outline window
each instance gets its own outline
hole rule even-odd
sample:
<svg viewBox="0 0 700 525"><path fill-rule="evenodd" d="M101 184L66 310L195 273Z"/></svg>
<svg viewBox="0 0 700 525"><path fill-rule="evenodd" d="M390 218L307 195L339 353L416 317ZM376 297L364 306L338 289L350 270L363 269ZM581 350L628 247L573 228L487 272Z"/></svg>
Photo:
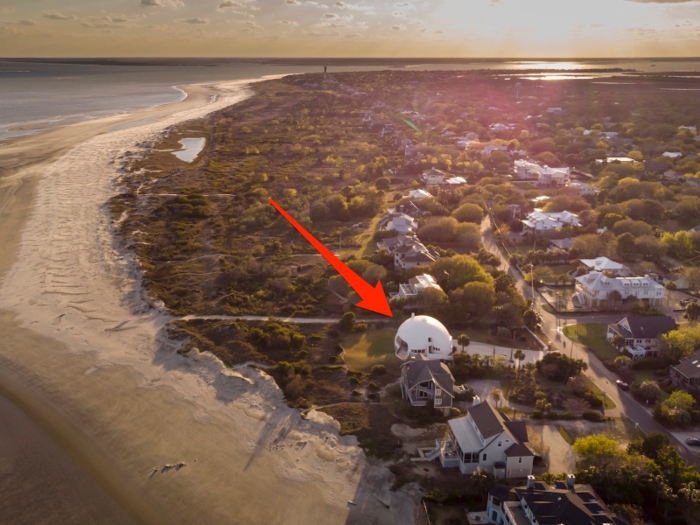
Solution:
<svg viewBox="0 0 700 525"><path fill-rule="evenodd" d="M502 446L502 441L498 441L498 442L497 446L500 447Z"/></svg>
<svg viewBox="0 0 700 525"><path fill-rule="evenodd" d="M522 462L522 457L519 457L519 459L518 463L521 464Z"/></svg>
<svg viewBox="0 0 700 525"><path fill-rule="evenodd" d="M485 461L487 460L487 455L485 452L482 457L482 461L486 462Z"/></svg>

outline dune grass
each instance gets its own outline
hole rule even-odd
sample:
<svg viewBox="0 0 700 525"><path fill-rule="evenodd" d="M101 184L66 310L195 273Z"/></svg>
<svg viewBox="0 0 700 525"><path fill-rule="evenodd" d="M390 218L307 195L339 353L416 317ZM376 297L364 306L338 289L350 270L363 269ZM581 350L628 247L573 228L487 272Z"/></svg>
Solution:
<svg viewBox="0 0 700 525"><path fill-rule="evenodd" d="M342 341L342 345L345 350L344 357L348 369L369 373L374 365L384 365L388 373L398 375L400 360L394 356L394 330L376 330L345 335Z"/></svg>

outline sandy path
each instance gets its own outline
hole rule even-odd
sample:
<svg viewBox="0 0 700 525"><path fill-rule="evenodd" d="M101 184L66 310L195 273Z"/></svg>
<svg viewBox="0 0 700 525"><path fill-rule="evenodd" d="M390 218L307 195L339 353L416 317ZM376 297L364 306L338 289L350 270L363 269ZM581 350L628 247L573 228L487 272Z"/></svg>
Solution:
<svg viewBox="0 0 700 525"><path fill-rule="evenodd" d="M337 423L319 413L304 421L296 410L289 409L272 379L250 368L235 374L222 374L223 366L210 355L179 356L160 332L169 316L156 311L134 316L134 308L148 301L140 287L138 266L121 252L113 235L106 200L118 190L116 166L109 161L145 140L150 140L166 126L230 105L244 96L240 83L230 83L215 102L203 107L213 89L197 86L194 99L180 103L176 112L157 123L96 135L126 121L147 119L152 111L163 114L164 108L106 119L90 129L74 126L79 144L69 150L70 134L60 130L24 140L0 149L0 166L8 167L0 184L1 242L10 248L18 244L14 266L6 273L0 294L0 365L0 382L36 420L58 437L65 450L120 506L142 523L406 523L414 502L410 494L389 494L389 472L369 465L352 438L339 438ZM12 250L0 255L0 272L12 260ZM185 467L155 472L153 468L184 461ZM32 153L43 147L46 162ZM373 495L392 505L387 510ZM53 142L46 143L48 134L55 133ZM26 169L17 169L17 164L29 163Z"/></svg>

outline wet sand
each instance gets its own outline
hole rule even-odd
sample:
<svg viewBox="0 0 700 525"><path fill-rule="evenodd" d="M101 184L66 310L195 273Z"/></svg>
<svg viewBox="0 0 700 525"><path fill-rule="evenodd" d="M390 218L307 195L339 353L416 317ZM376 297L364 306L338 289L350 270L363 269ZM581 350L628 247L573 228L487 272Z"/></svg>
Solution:
<svg viewBox="0 0 700 525"><path fill-rule="evenodd" d="M369 464L351 437L339 437L337 423L320 413L306 420L288 406L270 377L248 368L229 373L212 355L180 355L163 334L168 312L137 309L151 304L140 285L139 265L119 248L105 203L117 190L118 169L110 161L142 141L154 138L165 126L230 105L244 96L241 83L231 83L225 92L206 86L184 87L193 94L180 103L57 129L0 147L0 272L0 393L14 401L38 426L24 419L21 432L4 432L0 440L13 450L35 446L47 473L40 475L31 466L17 471L18 505L0 506L0 523L14 516L33 493L60 494L70 486L91 503L64 523L94 523L90 513L99 510L101 523L221 523L412 523L414 492L389 493L391 477L386 469ZM105 133L116 126L159 116L161 122ZM24 418L11 403L1 401L0 418ZM62 508L45 507L47 524L52 511L71 515L68 495ZM37 514L25 523L42 523ZM183 462L180 468L162 468Z"/></svg>

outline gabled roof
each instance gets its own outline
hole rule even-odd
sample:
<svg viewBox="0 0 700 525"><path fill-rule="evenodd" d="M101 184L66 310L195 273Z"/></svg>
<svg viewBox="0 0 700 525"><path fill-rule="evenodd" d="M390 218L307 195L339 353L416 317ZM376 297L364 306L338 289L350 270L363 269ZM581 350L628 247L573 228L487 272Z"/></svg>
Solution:
<svg viewBox="0 0 700 525"><path fill-rule="evenodd" d="M504 425L512 435L518 442L523 443L529 442L526 423L525 421L504 421Z"/></svg>
<svg viewBox="0 0 700 525"><path fill-rule="evenodd" d="M531 457L535 455L525 444L521 443L515 443L505 450L506 457Z"/></svg>
<svg viewBox="0 0 700 525"><path fill-rule="evenodd" d="M617 270L621 270L625 268L623 264L615 262L610 259L606 257L600 257L593 259L581 259L581 263L585 266L592 268L598 271L603 271L607 270L612 271Z"/></svg>
<svg viewBox="0 0 700 525"><path fill-rule="evenodd" d="M409 389L416 385L425 381L432 381L451 397L454 397L454 378L448 367L444 363L434 360L428 360L423 354L418 354L416 360L406 363L406 381Z"/></svg>
<svg viewBox="0 0 700 525"><path fill-rule="evenodd" d="M649 338L657 338L661 335L676 329L677 325L674 319L669 316L629 316L618 322L618 325L623 324L627 324L632 337L640 339Z"/></svg>
<svg viewBox="0 0 700 525"><path fill-rule="evenodd" d="M502 433L505 429L503 418L498 413L488 402L482 402L477 405L470 407L467 411L472 418L479 431L485 440L498 434Z"/></svg>

